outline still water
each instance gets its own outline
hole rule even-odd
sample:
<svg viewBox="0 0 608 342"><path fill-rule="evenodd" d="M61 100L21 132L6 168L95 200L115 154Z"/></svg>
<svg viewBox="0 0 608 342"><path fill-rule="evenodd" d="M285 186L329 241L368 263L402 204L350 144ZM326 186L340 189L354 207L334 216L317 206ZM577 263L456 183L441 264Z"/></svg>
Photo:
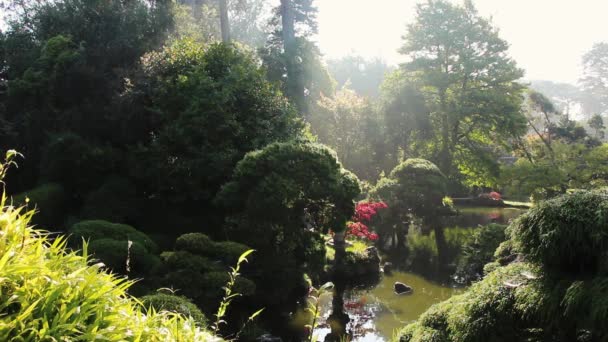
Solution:
<svg viewBox="0 0 608 342"><path fill-rule="evenodd" d="M443 268L447 274L440 275L439 279L443 279L443 283L426 278L410 271L394 271L390 274L384 274L377 282L372 285L356 287L346 291L344 295L345 311L350 317L349 330L353 332L353 340L361 342L374 341L390 341L395 332L405 325L414 321L431 306L465 291L466 288L457 286L453 283L445 280L451 278L450 267ZM446 227L460 227L458 228L446 228L446 233L452 231L454 236L473 233L478 225L493 223L507 224L525 211L521 209L498 208L460 207L458 216L452 218L446 223ZM393 284L398 281L410 286L415 290L411 295L396 295L393 291ZM331 311L331 294L326 294L320 299L322 315L326 319ZM330 330L322 318L321 323L315 331L319 342L323 340ZM384 261L397 261L384 256ZM431 237L428 241L435 241Z"/></svg>

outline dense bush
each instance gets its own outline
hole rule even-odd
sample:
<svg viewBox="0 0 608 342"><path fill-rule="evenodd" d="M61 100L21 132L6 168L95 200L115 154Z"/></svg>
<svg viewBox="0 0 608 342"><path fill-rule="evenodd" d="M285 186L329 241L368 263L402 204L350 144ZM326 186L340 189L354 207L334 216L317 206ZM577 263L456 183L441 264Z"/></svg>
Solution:
<svg viewBox="0 0 608 342"><path fill-rule="evenodd" d="M145 308L153 308L156 312L165 311L172 312L184 315L186 317L190 317L202 327L207 326L207 319L197 306L192 303L186 298L182 296L160 293L149 295L139 298Z"/></svg>
<svg viewBox="0 0 608 342"><path fill-rule="evenodd" d="M237 46L218 44L203 46L188 40L180 40L169 45L160 51L147 54L142 60L142 67L137 77L133 78L134 88L130 93L140 112L135 111L130 114L129 120L146 120L136 125L141 128L137 133L147 141L135 153L131 172L147 193L160 195L164 200L200 210L208 207L219 189L228 180L235 165L247 152L261 148L274 141L284 141L298 135L303 127L296 117L296 113L277 89L265 79L264 72L251 52Z"/></svg>
<svg viewBox="0 0 608 342"><path fill-rule="evenodd" d="M150 252L156 252L157 250L156 244L145 234L128 225L112 223L107 221L99 220L89 220L87 221L82 221L75 224L70 228L71 239L76 243L80 243L83 239L87 240L110 239L121 241L125 241L129 240L138 243Z"/></svg>
<svg viewBox="0 0 608 342"><path fill-rule="evenodd" d="M105 220L110 222L125 223L136 221L141 214L138 213L138 200L135 186L128 179L118 176L109 176L106 180L98 189L93 191L86 196L80 216L85 219Z"/></svg>
<svg viewBox="0 0 608 342"><path fill-rule="evenodd" d="M229 279L228 271L237 261L242 254L250 248L246 246L232 241L223 241L219 242L211 240L208 236L200 233L187 233L177 238L175 245L175 250L161 253L162 264L161 281L162 286L171 288L189 298L209 314L221 300L224 294L223 288ZM256 285L250 280L246 278L248 274L237 276L234 290L242 296L250 297L256 292ZM236 305L240 304L237 300Z"/></svg>
<svg viewBox="0 0 608 342"><path fill-rule="evenodd" d="M511 235L514 240L528 259L541 264L553 272L564 272L579 276L584 275L590 275L608 271L608 251L606 247L608 243L608 191L578 191L570 195L564 196L544 202L533 208L513 225Z"/></svg>
<svg viewBox="0 0 608 342"><path fill-rule="evenodd" d="M63 187L56 183L46 183L35 188L13 196L13 203L18 206L26 205L30 208L35 208L38 213L32 220L33 223L47 229L51 227L58 227L63 223L68 207L68 197Z"/></svg>
<svg viewBox="0 0 608 342"><path fill-rule="evenodd" d="M495 253L499 261L487 265L484 269L490 273L463 294L431 307L418 321L405 327L399 334L401 341L602 341L608 339L608 329L605 324L608 314L608 303L605 294L608 289L608 279L605 266L605 238L608 234L608 226L605 221L605 209L608 205L608 197L605 190L576 192L540 204L519 218L509 227L510 240L501 244ZM505 256L520 252L528 262L520 262L516 259L505 260ZM500 266L506 262L512 262L505 266Z"/></svg>
<svg viewBox="0 0 608 342"><path fill-rule="evenodd" d="M484 274L484 266L489 262L493 261L496 249L508 238L505 233L506 225L491 224L478 227L473 234L462 247L462 253L459 258L455 276L456 280L463 283L469 283L482 278Z"/></svg>
<svg viewBox="0 0 608 342"><path fill-rule="evenodd" d="M79 340L88 341L98 340L157 341L210 341L213 337L209 333L196 326L195 322L180 315L164 312L143 314L138 304L125 292L131 283L101 271L99 265L90 265L86 254L82 256L65 248L66 240L60 237L51 241L46 234L28 227L32 212L24 213L20 210L5 206L4 198L0 203L2 209L0 215L0 244L2 289L0 298L0 340L7 341Z"/></svg>
<svg viewBox="0 0 608 342"><path fill-rule="evenodd" d="M108 238L91 240L88 247L91 255L95 258L100 260L110 269L114 272L119 274L140 275L154 272L160 265L160 259L155 255L151 253L143 246L138 242L133 242L129 247L128 240L116 240Z"/></svg>

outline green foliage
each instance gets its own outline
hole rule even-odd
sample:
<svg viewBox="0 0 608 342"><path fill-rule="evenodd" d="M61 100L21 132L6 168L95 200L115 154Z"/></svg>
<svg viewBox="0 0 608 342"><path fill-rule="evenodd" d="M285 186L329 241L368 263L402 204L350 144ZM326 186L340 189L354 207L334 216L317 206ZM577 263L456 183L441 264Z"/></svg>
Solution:
<svg viewBox="0 0 608 342"><path fill-rule="evenodd" d="M466 249L466 247L474 237L474 232L471 228L452 227L434 229L429 232L423 232L416 230L409 232L407 236L407 253L406 266L415 272L426 276L435 278L450 275L455 271L454 267L459 261Z"/></svg>
<svg viewBox="0 0 608 342"><path fill-rule="evenodd" d="M523 86L515 82L523 76L523 72L507 54L508 43L501 39L491 20L481 17L470 0L461 5L444 0L422 2L417 5L415 21L408 26L404 39L405 43L400 51L409 59L399 72L402 77L411 81L404 84L421 92L427 108L430 138L422 151L415 155L435 161L443 172L451 178L469 185L481 185L490 184L498 174L497 158L501 150L500 145L512 137L525 132L525 119L521 111ZM425 131L408 129L415 138Z"/></svg>
<svg viewBox="0 0 608 342"><path fill-rule="evenodd" d="M312 132L317 135L320 143L326 144L336 150L339 159L347 169L351 170L360 177L371 181L376 179L387 162L387 158L382 152L384 141L381 118L368 100L358 95L352 90L345 86L332 97L322 96L318 102L316 110L311 113L309 117Z"/></svg>
<svg viewBox="0 0 608 342"><path fill-rule="evenodd" d="M43 152L43 156L41 162L41 178L50 181L59 182L72 192L80 196L98 186L101 179L103 179L115 168L119 158L116 153L112 148L101 145L92 144L79 135L72 133L64 133L51 136Z"/></svg>
<svg viewBox="0 0 608 342"><path fill-rule="evenodd" d="M156 312L166 311L180 314L186 317L190 317L201 327L207 326L207 319L200 309L186 298L182 296L162 293L155 293L157 294L148 295L140 298L142 305L146 308L151 308Z"/></svg>
<svg viewBox="0 0 608 342"><path fill-rule="evenodd" d="M136 190L134 184L127 179L119 176L109 176L106 180L98 189L93 191L87 195L84 201L80 216L85 219L96 219L122 223L129 222L133 222L140 214L137 209L138 200Z"/></svg>
<svg viewBox="0 0 608 342"><path fill-rule="evenodd" d="M325 249L319 234L330 229L337 232L344 231L346 223L354 213L354 199L359 193L358 181L351 173L343 169L332 151L321 145L306 143L274 143L261 150L249 153L237 166L233 174L233 179L223 187L216 200L231 213L227 220L228 232L231 239L245 243L257 250L256 260L260 271L254 280L265 303L282 303L297 287L297 281L305 271L305 267L315 267L310 273L318 273L325 256ZM275 284L282 284L279 291Z"/></svg>
<svg viewBox="0 0 608 342"><path fill-rule="evenodd" d="M215 246L214 242L206 235L201 233L187 233L189 234L184 234L178 237L175 243L175 249L189 252L195 254L204 255L208 255L213 253Z"/></svg>
<svg viewBox="0 0 608 342"><path fill-rule="evenodd" d="M33 229L28 225L34 211L25 212L21 209L5 206L5 196L1 199L0 227L1 231L0 248L0 275L3 284L0 296L0 340L34 341L68 339L73 340L91 340L163 341L172 340L207 341L213 338L211 334L197 327L193 321L177 314L150 312L146 315L140 311L140 306L126 292L132 283L101 271L99 264L90 266L85 245L83 256L66 249L66 240L61 236L51 241L44 232Z"/></svg>
<svg viewBox="0 0 608 342"><path fill-rule="evenodd" d="M38 213L32 220L32 223L47 228L61 225L65 219L65 215L67 211L68 201L67 195L64 189L60 184L54 183L45 183L33 189L13 196L13 203L17 206L26 206L29 208L35 208Z"/></svg>
<svg viewBox="0 0 608 342"><path fill-rule="evenodd" d="M462 247L462 254L459 259L455 275L459 282L468 283L481 279L484 273L484 266L493 260L496 251L500 244L504 242L507 238L505 232L506 226L497 224L491 224L478 227L470 238L466 241Z"/></svg>
<svg viewBox="0 0 608 342"><path fill-rule="evenodd" d="M608 303L602 294L608 288L605 246L606 229L605 214L608 196L604 190L574 192L539 204L516 220L508 229L510 240L502 243L494 253L498 261L486 265L485 270L488 274L480 281L472 285L467 292L432 307L416 322L405 327L400 333L400 341L425 341L433 336L439 341L601 341L608 338L608 330L604 323L608 313ZM513 262L501 267L505 257L521 252L528 262ZM487 235L496 235L488 229Z"/></svg>
<svg viewBox="0 0 608 342"><path fill-rule="evenodd" d="M140 75L134 79L133 100L146 110L142 113L133 113L132 118L137 121L146 118L143 127L151 126L155 135L149 136L149 130L139 132L147 141L145 145L137 149L133 162L132 173L146 192L157 196L170 203L200 209L201 205L207 208L221 185L227 181L235 165L247 152L260 148L274 141L288 139L299 134L302 125L295 117L295 113L277 89L265 80L264 74L252 53L236 46L217 44L205 47L189 40L179 40L159 51L147 54L143 59Z"/></svg>
<svg viewBox="0 0 608 342"><path fill-rule="evenodd" d="M409 223L415 218L421 219L428 224L435 224L440 216L451 212L451 207L444 205L444 199L447 194L447 179L437 166L425 159L408 159L395 167L387 178L380 179L377 184L370 192L370 197L377 200L381 200L387 203L388 208L379 215L381 222L380 233L386 233L393 229L401 229L407 231Z"/></svg>
<svg viewBox="0 0 608 342"><path fill-rule="evenodd" d="M130 245L127 240L117 240L109 238L102 238L90 241L88 248L91 255L95 258L100 260L113 272L120 274L140 275L152 273L159 268L161 261L156 255L152 254L143 246L138 242L132 242Z"/></svg>
<svg viewBox="0 0 608 342"><path fill-rule="evenodd" d="M166 251L161 254L161 259L168 270L186 270L203 273L211 271L220 271L223 267L217 263L205 257L182 250L178 250L176 251Z"/></svg>
<svg viewBox="0 0 608 342"><path fill-rule="evenodd" d="M70 229L71 239L76 243L81 243L83 239L91 241L102 239L109 239L121 241L132 241L139 244L149 252L156 252L157 248L156 244L145 234L128 225L113 223L101 220L89 220L76 223Z"/></svg>
<svg viewBox="0 0 608 342"><path fill-rule="evenodd" d="M379 96L379 88L387 73L393 68L385 63L381 58L367 59L361 56L355 55L348 55L339 59L327 60L327 67L332 77L336 80L338 88L343 88L347 87L353 89L358 95L373 98Z"/></svg>
<svg viewBox="0 0 608 342"><path fill-rule="evenodd" d="M580 191L541 203L533 208L519 219L512 227L511 236L529 260L542 264L545 269L555 272L564 272L576 275L591 275L608 270L607 256L605 247L608 242L608 235L605 230L608 225L608 194L604 189L595 191Z"/></svg>

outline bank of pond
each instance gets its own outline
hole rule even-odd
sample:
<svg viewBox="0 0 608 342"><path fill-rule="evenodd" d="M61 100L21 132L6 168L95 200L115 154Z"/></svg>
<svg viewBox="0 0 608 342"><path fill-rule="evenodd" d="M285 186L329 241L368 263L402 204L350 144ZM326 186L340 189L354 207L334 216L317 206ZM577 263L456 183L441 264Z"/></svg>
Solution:
<svg viewBox="0 0 608 342"><path fill-rule="evenodd" d="M479 279L482 275L461 268L472 267L474 260L464 260L467 252L462 249L473 244L471 240L481 227L489 225L496 225L498 230L504 231L504 226L523 213L525 209L515 208L459 206L457 208L458 215L447 218L442 229L446 240L445 244L438 244L434 231L423 231L416 227L410 227L405 246L392 249L389 243L381 254L382 263L385 269L378 275L373 274L350 281L343 294L344 310L350 319L346 330L352 334L352 341L391 341L398 330L415 321L433 305L444 301L455 295L464 293L471 281ZM319 296L321 320L314 331L318 340L322 342L331 331L330 325L326 320L332 312L332 300L335 292L328 291ZM395 283L406 284L413 289L410 293L400 294L395 292ZM304 307L294 315L294 321L298 322L304 314ZM478 267L483 271L483 263ZM495 245L490 252L494 254ZM476 250L476 256L481 252Z"/></svg>

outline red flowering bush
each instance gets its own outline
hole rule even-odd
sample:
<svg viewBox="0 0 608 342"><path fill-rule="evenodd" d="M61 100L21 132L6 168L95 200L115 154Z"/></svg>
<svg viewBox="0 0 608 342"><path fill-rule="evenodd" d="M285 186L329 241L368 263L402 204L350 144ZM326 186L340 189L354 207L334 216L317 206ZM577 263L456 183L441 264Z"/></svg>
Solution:
<svg viewBox="0 0 608 342"><path fill-rule="evenodd" d="M489 197L495 200L501 200L502 198L501 194L497 192L490 192Z"/></svg>
<svg viewBox="0 0 608 342"><path fill-rule="evenodd" d="M494 192L480 194L479 197L482 198L490 199L495 200L502 200L502 196L500 193L496 192L492 191Z"/></svg>
<svg viewBox="0 0 608 342"><path fill-rule="evenodd" d="M374 241L378 239L378 235L374 232L370 232L369 227L364 223L369 223L374 215L376 215L378 210L389 207L383 202L359 202L355 209L355 214L353 218L353 222L349 222L347 225L347 229L346 236L352 235L353 236L364 239L368 239Z"/></svg>

